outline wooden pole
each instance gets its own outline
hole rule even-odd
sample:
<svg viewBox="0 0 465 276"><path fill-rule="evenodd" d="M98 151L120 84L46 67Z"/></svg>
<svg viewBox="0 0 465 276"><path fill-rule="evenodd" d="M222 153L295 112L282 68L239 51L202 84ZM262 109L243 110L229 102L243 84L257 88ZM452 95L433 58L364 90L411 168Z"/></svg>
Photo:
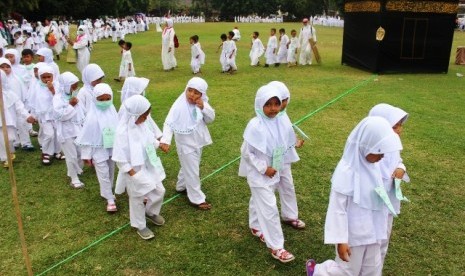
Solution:
<svg viewBox="0 0 465 276"><path fill-rule="evenodd" d="M29 276L33 276L32 266L28 252L24 232L17 192L17 188L16 181L10 149L10 144L9 144L5 113L2 86L2 74L0 74L0 114L2 125L2 129L5 146L7 157L7 161L9 165L9 175L12 191L12 195L17 219L18 227L22 249L22 251Z"/></svg>

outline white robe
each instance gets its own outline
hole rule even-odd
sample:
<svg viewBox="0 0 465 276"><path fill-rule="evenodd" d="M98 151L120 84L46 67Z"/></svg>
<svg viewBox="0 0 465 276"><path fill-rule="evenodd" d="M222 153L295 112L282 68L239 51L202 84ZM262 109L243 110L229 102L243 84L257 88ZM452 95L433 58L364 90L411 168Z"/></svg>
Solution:
<svg viewBox="0 0 465 276"><path fill-rule="evenodd" d="M77 63L76 65L78 69L81 73L88 64L89 64L90 60L90 52L88 46L89 45L88 36L85 34L73 44L73 49L78 51L77 52Z"/></svg>
<svg viewBox="0 0 465 276"><path fill-rule="evenodd" d="M191 68L193 72L194 73L198 73L200 70L201 64L202 66L205 62L205 54L202 49L200 43L197 42L191 46Z"/></svg>
<svg viewBox="0 0 465 276"><path fill-rule="evenodd" d="M263 44L259 38L255 38L257 39L253 39L252 45L249 56L251 60L251 66L255 66L258 65L259 61L259 59L264 53L265 49L263 45Z"/></svg>
<svg viewBox="0 0 465 276"><path fill-rule="evenodd" d="M277 55L277 62L280 63L287 63L287 56L288 52L287 45L289 41L289 37L285 34L281 36L279 42L279 47Z"/></svg>
<svg viewBox="0 0 465 276"><path fill-rule="evenodd" d="M162 52L161 56L162 56L163 69L166 70L170 70L176 67L177 63L176 62L175 54L174 39L175 32L173 28L166 29L166 27L162 34Z"/></svg>
<svg viewBox="0 0 465 276"><path fill-rule="evenodd" d="M267 64L271 65L276 63L276 52L278 45L278 44L276 36L273 35L272 37L271 35L268 41L265 53L266 63Z"/></svg>
<svg viewBox="0 0 465 276"><path fill-rule="evenodd" d="M120 78L134 77L136 75L133 61L132 57L131 52L130 50L123 50L121 62L120 64L119 75ZM128 69L130 68L131 70Z"/></svg>

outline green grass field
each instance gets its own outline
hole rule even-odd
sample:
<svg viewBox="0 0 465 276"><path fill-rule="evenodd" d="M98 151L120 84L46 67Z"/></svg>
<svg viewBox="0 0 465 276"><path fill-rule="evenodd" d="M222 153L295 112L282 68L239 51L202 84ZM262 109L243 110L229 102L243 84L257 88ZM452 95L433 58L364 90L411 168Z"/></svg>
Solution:
<svg viewBox="0 0 465 276"><path fill-rule="evenodd" d="M133 43L133 56L137 76L149 77L148 97L152 103L152 117L161 126L170 107L191 77L189 37L197 34L208 59L202 68L203 76L209 84L208 96L218 118L209 127L214 143L204 149L201 168L203 178L239 156L243 131L249 119L254 116L253 103L257 88L273 80L285 81L292 93L288 112L293 122L323 106L341 94L357 86L351 93L308 117L299 127L312 137L299 152L301 161L292 166L301 218L308 225L302 232L283 225L286 248L296 256L296 260L288 264L282 264L272 258L265 246L250 234L248 227L248 204L250 192L246 180L237 176L238 161L203 181L203 189L214 208L210 212L199 211L189 205L185 196L175 198L163 206L162 213L167 222L163 227L148 226L155 232L155 240L144 241L128 226L129 214L126 194L118 197L119 212L113 216L105 213L105 201L100 198L95 172L87 167L82 178L87 187L81 191L69 187L64 162L55 162L49 167L41 166L39 150L29 153L18 151L15 165L19 197L27 242L35 274L40 274L63 260L62 264L48 271L46 275L304 275L306 258L313 257L319 262L335 257L333 246L323 244L323 229L330 187L330 177L342 153L346 138L352 129L368 112L373 105L384 102L398 106L410 113L402 138L404 150L402 155L412 181L403 191L412 202L403 205L402 214L395 220L392 238L384 270L385 275L465 275L464 253L465 197L463 170L465 166L464 115L465 102L464 79L457 77L455 73L465 73L465 67L454 65L456 47L464 44L465 34L456 31L448 74L403 74L375 76L340 64L342 49L342 29L318 27L318 44L324 64L307 67L253 68L249 66L249 34L257 30L266 44L270 27L298 29L301 24L239 24L243 39L238 44L238 72L234 75L221 74L217 49L220 34L229 31L234 25L225 23L208 23L197 25L179 24L175 26L181 45L177 52L178 70L163 73L160 56L162 36L154 30L125 38ZM7 171L0 170L0 184L2 217L0 221L0 275L26 275L26 269L23 260ZM118 74L120 60L119 47L109 39L95 44L90 61L100 65L106 73L106 80L117 92L123 84L112 81ZM170 153L161 156L168 177L164 182L167 200L176 195L174 188L179 165L176 153L173 148ZM64 53L59 63L61 71L77 72L75 65L66 64ZM119 106L119 92L114 102ZM109 233L108 238L95 242ZM66 259L82 249L81 253Z"/></svg>

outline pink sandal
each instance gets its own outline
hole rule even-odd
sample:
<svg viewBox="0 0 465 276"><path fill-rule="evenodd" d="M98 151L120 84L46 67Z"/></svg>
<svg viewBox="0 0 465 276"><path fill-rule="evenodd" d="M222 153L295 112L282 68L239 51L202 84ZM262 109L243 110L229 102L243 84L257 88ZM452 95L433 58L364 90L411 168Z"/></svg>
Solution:
<svg viewBox="0 0 465 276"><path fill-rule="evenodd" d="M260 230L252 228L250 228L252 235L256 236L257 237L263 242L265 242L265 240L263 235Z"/></svg>
<svg viewBox="0 0 465 276"><path fill-rule="evenodd" d="M306 225L305 224L302 220L298 219L293 220L283 221L283 223L291 226L295 229L296 229L300 230L305 228Z"/></svg>

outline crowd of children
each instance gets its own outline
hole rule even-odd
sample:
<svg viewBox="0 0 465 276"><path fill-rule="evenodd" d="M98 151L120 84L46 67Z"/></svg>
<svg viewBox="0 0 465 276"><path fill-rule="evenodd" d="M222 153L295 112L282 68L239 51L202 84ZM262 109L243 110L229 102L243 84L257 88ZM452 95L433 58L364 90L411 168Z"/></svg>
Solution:
<svg viewBox="0 0 465 276"><path fill-rule="evenodd" d="M103 81L105 74L98 64L87 64L82 69L83 87L78 91L79 77L69 71L61 74L49 48L37 49L38 63L33 64L34 52L24 48L21 57L17 49L8 49L0 59L0 70L5 111L6 127L12 157L8 158L3 135L0 140L0 159L5 167L12 165L6 160L14 160L14 143L19 143L23 150L33 150L30 136L34 135L31 124L38 122L39 127L38 140L41 147L41 163L49 166L53 159L65 160L71 187L79 189L85 186L79 178L84 165L93 166L100 186L100 194L106 201L106 211L113 214L117 209L115 194L128 193L131 225L144 240L155 237L146 224L147 220L156 225L163 225L166 221L160 214L165 191L163 184L166 174L157 150L168 153L174 135L180 165L175 191L185 194L192 205L201 210L208 210L212 207L200 185L200 164L203 148L213 143L207 125L215 120L215 111L209 103L207 81L198 77L193 77L170 108L161 130L151 116L151 103L143 96L150 80L136 77L131 55L131 42L120 40L122 57L118 81L124 81L120 111L115 110L113 89ZM336 245L336 259L317 264L312 258L306 262L307 275L358 275L362 273L380 276L387 251L394 218L400 211L400 202L407 199L401 194L400 183L409 179L400 156L402 145L399 138L408 115L405 111L387 104L378 104L354 129L348 137L342 157L334 171L325 226L325 243ZM283 82L273 81L259 88L256 94L254 108L256 116L250 120L243 134L239 175L246 178L251 192L249 203L249 226L251 233L265 243L274 258L284 263L294 260L294 255L285 249L281 224L287 224L298 230L307 226L299 217L291 165L300 160L296 150L303 146L306 135L291 122L286 111L290 100L290 91ZM265 53L265 67L287 63L290 67L297 63L297 49L304 47L294 29L289 39L284 29L279 29L279 40L276 36L276 29L272 27L266 48L260 40L258 32L254 32L250 56L252 66L260 66L259 58ZM223 72L234 73L237 69L235 59L237 52L235 31L221 35L221 53L220 60ZM205 58L197 36L190 37L192 58L191 63L193 74L198 74ZM305 47L299 58L309 63ZM306 35L317 40L312 26ZM119 168L115 186L115 165ZM167 27L166 36L171 36ZM279 205L276 196L276 191L279 195Z"/></svg>

